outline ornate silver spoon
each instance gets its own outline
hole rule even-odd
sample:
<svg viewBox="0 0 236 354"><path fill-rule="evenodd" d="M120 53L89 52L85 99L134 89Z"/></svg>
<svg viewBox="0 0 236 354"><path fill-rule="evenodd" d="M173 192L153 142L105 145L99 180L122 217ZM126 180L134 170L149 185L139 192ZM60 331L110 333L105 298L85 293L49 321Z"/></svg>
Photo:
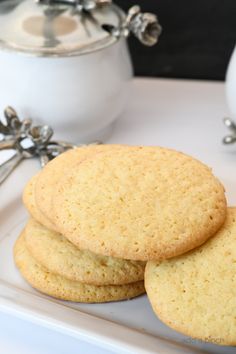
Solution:
<svg viewBox="0 0 236 354"><path fill-rule="evenodd" d="M10 150L14 150L14 155L5 162L0 165L0 185L9 175L23 159L38 157L40 160L41 166L44 167L49 161L65 151L72 148L76 147L75 145L61 141L51 141L53 134L53 129L49 126L45 125L39 126L33 126L32 121L28 119L20 121L14 109L8 106L4 112L5 122L0 121L0 132L3 136L3 139L0 143L0 151L8 149Z"/></svg>

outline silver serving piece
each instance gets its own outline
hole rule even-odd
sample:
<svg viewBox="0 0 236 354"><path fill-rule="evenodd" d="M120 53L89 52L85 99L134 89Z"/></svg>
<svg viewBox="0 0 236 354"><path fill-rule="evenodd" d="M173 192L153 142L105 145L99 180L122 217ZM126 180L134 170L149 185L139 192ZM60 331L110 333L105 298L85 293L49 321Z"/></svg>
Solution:
<svg viewBox="0 0 236 354"><path fill-rule="evenodd" d="M104 24L104 28L113 36L117 38L124 37L128 37L131 33L143 44L147 46L152 46L156 44L162 31L162 29L159 23L156 15L151 13L142 13L141 8L137 5L135 5L130 8L126 17L123 22L120 26L116 27L112 25L108 25ZM84 11L85 12L89 13L91 17L93 17L91 11L98 7L110 5L112 4L112 0L34 0L39 4L51 6L54 5L59 5L70 6L80 12Z"/></svg>
<svg viewBox="0 0 236 354"><path fill-rule="evenodd" d="M128 37L132 33L137 38L138 38L140 42L147 46L152 46L156 44L162 31L162 29L159 23L156 15L151 13L142 13L140 6L136 5L129 9L126 19L124 23L121 28L115 29L113 33L119 37L122 35Z"/></svg>
<svg viewBox="0 0 236 354"><path fill-rule="evenodd" d="M39 126L34 126L31 119L20 120L15 110L11 107L7 107L4 112L5 121L0 120L0 134L2 138L0 141L0 150L13 150L14 152L13 156L0 165L0 184L4 181L20 162L24 159L38 157L43 168L50 160L51 160L63 152L67 150L75 147L75 145L61 141L55 141L51 140L53 133L53 129L49 126L45 125Z"/></svg>
<svg viewBox="0 0 236 354"><path fill-rule="evenodd" d="M227 117L228 118L224 118L223 121L226 127L230 130L231 134L224 137L223 139L223 143L228 145L236 142L236 123L235 125L234 121Z"/></svg>
<svg viewBox="0 0 236 354"><path fill-rule="evenodd" d="M107 5L111 3L113 1L111 0L35 0L36 2L37 3L47 5L55 5L53 4L60 5L69 5L73 6L76 10L81 11L90 11L99 6Z"/></svg>

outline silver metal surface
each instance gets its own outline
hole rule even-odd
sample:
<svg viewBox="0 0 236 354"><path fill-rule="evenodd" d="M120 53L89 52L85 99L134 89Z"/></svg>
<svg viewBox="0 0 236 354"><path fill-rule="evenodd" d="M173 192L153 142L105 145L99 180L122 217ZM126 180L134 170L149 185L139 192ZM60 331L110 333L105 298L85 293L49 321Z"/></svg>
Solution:
<svg viewBox="0 0 236 354"><path fill-rule="evenodd" d="M84 11L90 11L96 8L97 7L106 5L111 4L112 0L35 0L36 3L47 5L62 5L71 6L75 8L80 11L86 10Z"/></svg>
<svg viewBox="0 0 236 354"><path fill-rule="evenodd" d="M36 2L35 0L4 0L0 2L0 49L38 57L64 57L77 56L93 52L107 47L115 43L118 39L103 29L103 24L109 24L117 27L121 26L125 16L123 11L108 0L93 1L47 0L41 0Z"/></svg>
<svg viewBox="0 0 236 354"><path fill-rule="evenodd" d="M26 133L30 128L32 123L31 119L25 119L21 121L20 120L15 111L12 107L8 106L4 111L4 121L0 120L0 134L4 134L6 140L8 138L16 138L22 134L22 132Z"/></svg>
<svg viewBox="0 0 236 354"><path fill-rule="evenodd" d="M157 16L151 13L142 13L139 6L134 6L129 9L127 17L122 29L123 33L127 35L131 32L138 38L141 43L147 46L152 46L156 44L162 31L162 29L158 21Z"/></svg>
<svg viewBox="0 0 236 354"><path fill-rule="evenodd" d="M2 164L0 166L0 186L13 171L22 160L23 158L22 154L18 152L16 152L11 158Z"/></svg>
<svg viewBox="0 0 236 354"><path fill-rule="evenodd" d="M123 37L127 37L132 34L143 44L147 46L152 46L157 43L162 31L162 28L159 23L157 16L151 13L142 13L139 6L135 5L129 9L128 13L125 19L120 26L116 27L112 26L107 26L107 31L109 31L114 37L118 38Z"/></svg>
<svg viewBox="0 0 236 354"><path fill-rule="evenodd" d="M112 45L122 37L126 37L132 33L144 44L148 46L154 45L158 40L161 31L161 27L158 22L156 15L149 13L142 13L139 6L133 6L128 12L127 16L119 7L112 3L112 0L2 0L0 3L0 49L36 56L45 57L59 57L78 56L100 50Z"/></svg>
<svg viewBox="0 0 236 354"><path fill-rule="evenodd" d="M235 125L234 121L227 117L228 118L224 118L223 121L226 127L230 130L231 134L224 137L223 139L223 143L227 145L230 144L232 144L236 142L236 123Z"/></svg>
<svg viewBox="0 0 236 354"><path fill-rule="evenodd" d="M38 126L33 126L31 120L27 119L22 121L18 118L17 114L13 108L7 107L4 113L4 122L0 121L0 132L3 138L0 142L0 150L14 150L14 155L5 162L0 165L0 184L4 181L23 159L37 157L39 158L42 168L51 160L60 154L67 150L75 147L75 145L66 142L58 141L51 141L53 134L52 128L46 125Z"/></svg>

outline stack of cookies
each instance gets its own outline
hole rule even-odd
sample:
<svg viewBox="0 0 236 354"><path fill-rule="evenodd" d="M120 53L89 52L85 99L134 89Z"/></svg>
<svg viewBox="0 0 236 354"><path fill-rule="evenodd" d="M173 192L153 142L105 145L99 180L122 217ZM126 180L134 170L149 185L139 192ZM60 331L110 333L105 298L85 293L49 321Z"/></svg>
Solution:
<svg viewBox="0 0 236 354"><path fill-rule="evenodd" d="M210 169L199 161L177 151L158 147L125 146L117 145L101 145L77 148L61 155L52 161L38 174L31 179L24 190L23 201L31 217L16 243L14 253L16 265L31 285L42 292L61 299L83 302L100 302L120 300L134 297L144 293L144 269L147 261L145 276L145 286L153 309L162 320L170 326L188 335L212 341L217 338L221 329L222 344L236 343L236 286L236 253L227 245L236 243L235 230L236 209L227 209L223 186L213 175Z"/></svg>
<svg viewBox="0 0 236 354"><path fill-rule="evenodd" d="M145 262L128 260L101 255L79 248L62 235L59 229L53 221L52 202L55 187L63 175L86 158L108 148L107 146L91 146L68 151L49 163L44 169L30 180L26 186L23 195L23 201L30 214L31 218L28 222L15 245L15 261L22 274L33 287L44 293L60 299L78 302L103 302L129 299L144 293L144 276Z"/></svg>

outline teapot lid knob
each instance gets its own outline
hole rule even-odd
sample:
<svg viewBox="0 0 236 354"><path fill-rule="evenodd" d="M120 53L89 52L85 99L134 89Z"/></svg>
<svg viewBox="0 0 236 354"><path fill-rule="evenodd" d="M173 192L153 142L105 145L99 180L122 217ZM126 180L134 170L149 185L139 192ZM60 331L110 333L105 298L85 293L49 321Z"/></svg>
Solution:
<svg viewBox="0 0 236 354"><path fill-rule="evenodd" d="M129 9L126 19L125 23L125 27L137 37L140 41L142 43L147 46L152 46L156 44L162 31L162 28L159 23L158 19L156 15L152 13L142 13L139 6L135 5Z"/></svg>

